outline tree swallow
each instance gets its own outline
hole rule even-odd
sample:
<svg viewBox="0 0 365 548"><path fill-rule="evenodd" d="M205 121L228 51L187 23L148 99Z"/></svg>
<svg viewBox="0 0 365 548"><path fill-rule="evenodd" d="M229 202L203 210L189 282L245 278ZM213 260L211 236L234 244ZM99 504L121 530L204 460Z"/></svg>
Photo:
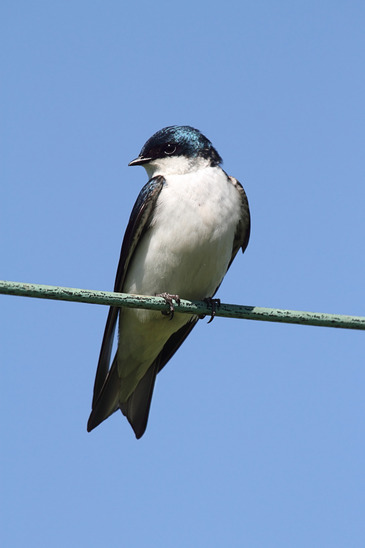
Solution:
<svg viewBox="0 0 365 548"><path fill-rule="evenodd" d="M220 166L222 159L209 140L199 131L189 126L169 126L157 132L146 142L137 158L130 162L128 166L144 166L150 179L142 189L134 205L124 237L113 291L144 295L162 295L170 305L170 314L145 310L111 307L108 315L97 368L91 412L87 427L89 432L118 409L127 417L138 440L145 432L156 376L171 358L197 323L198 316L173 312L172 299L212 300L239 249L246 250L250 233L250 216L248 202L244 189L236 179L227 175ZM118 318L118 347L110 368L113 339Z"/></svg>

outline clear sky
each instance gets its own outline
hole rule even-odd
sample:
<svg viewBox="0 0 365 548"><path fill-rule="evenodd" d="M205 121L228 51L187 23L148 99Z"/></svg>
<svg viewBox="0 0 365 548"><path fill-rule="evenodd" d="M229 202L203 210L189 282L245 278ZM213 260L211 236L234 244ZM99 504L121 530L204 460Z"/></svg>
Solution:
<svg viewBox="0 0 365 548"><path fill-rule="evenodd" d="M309 1L156 2L4 1L0 7L1 65L1 279L111 291L124 230L136 196L147 179L144 169L126 166L153 133L166 125L188 124L200 129L213 143L224 160L224 168L246 187L252 214L252 237L245 255L238 256L218 293L223 302L364 316L365 148L365 2ZM139 442L119 412L88 435L86 431L97 359L108 309L102 306L0 296L1 346L1 546L53 547L146 546L172 547L363 547L365 543L365 369L363 332L219 319L208 325L202 320L157 380L147 432Z"/></svg>

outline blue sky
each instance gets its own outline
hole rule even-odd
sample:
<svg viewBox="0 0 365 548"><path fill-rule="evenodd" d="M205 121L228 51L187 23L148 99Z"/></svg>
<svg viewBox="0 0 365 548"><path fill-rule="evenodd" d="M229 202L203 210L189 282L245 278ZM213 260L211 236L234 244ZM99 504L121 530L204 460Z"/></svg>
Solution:
<svg viewBox="0 0 365 548"><path fill-rule="evenodd" d="M191 124L205 133L224 159L224 168L244 184L252 212L252 237L245 256L238 256L218 293L223 302L364 316L365 255L364 250L365 7L363 2L184 2L76 2L3 2L1 8L1 182L1 279L111 291L123 234L134 200L147 178L144 170L126 166L154 131L171 124ZM364 333L223 319L201 322L157 379L147 432L139 442L119 412L88 435L86 431L95 371L107 309L101 306L1 296L1 493L3 546L135 546L364 547L365 538L365 398Z"/></svg>

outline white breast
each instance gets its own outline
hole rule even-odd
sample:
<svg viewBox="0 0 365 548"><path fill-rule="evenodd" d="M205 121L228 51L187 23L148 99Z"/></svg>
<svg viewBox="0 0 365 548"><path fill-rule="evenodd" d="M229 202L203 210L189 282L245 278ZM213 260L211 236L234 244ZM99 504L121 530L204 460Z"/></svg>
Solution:
<svg viewBox="0 0 365 548"><path fill-rule="evenodd" d="M212 296L226 272L231 257L233 241L240 214L240 198L236 189L219 167L207 167L193 173L168 176L164 187L158 199L150 228L139 243L129 268L123 291L140 294L153 294L165 292L178 295L182 298L196 300Z"/></svg>

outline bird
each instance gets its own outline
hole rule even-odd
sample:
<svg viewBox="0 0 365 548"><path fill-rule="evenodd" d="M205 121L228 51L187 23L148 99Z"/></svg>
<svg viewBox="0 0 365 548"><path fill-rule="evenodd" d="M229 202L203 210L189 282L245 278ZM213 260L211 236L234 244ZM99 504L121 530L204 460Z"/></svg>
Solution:
<svg viewBox="0 0 365 548"><path fill-rule="evenodd" d="M169 306L168 312L126 308L110 307L103 337L95 379L91 412L86 429L92 430L119 409L128 420L137 439L141 438L146 429L156 376L172 357L198 322L199 316L174 312L174 301L179 303L180 298L191 300L206 300L213 305L213 298L238 251L245 252L250 236L250 212L246 194L241 184L222 169L222 158L209 140L198 130L190 126L172 125L159 130L147 140L137 158L130 162L128 166L144 166L149 179L140 192L132 210L123 240L114 287L114 292L164 297ZM118 323L118 346L111 363L113 340Z"/></svg>

